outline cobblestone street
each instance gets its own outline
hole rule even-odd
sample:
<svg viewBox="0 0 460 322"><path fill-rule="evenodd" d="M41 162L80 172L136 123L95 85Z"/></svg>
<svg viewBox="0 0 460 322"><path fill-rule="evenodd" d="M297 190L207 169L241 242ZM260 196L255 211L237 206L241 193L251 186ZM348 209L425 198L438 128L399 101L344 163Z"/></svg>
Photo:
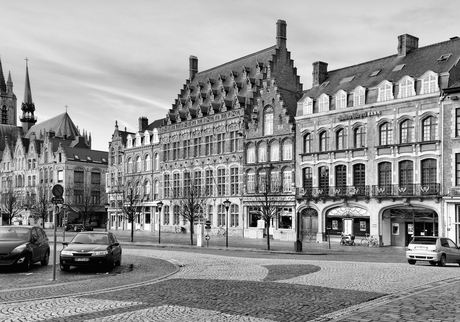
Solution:
<svg viewBox="0 0 460 322"><path fill-rule="evenodd" d="M125 246L122 266L109 274L101 273L72 271L58 274L56 282L49 281L51 267L35 267L28 273L0 272L0 321L279 321L455 321L459 315L456 296L460 290L459 266L454 264L444 268L421 264L408 265L403 258L398 262L386 262L385 256L391 259L394 252L403 257L402 249L350 249L350 261L346 261L341 253L331 251L323 255L298 255L246 250L228 251L193 248L174 248ZM380 261L358 261L359 254L368 259L371 252L379 253Z"/></svg>

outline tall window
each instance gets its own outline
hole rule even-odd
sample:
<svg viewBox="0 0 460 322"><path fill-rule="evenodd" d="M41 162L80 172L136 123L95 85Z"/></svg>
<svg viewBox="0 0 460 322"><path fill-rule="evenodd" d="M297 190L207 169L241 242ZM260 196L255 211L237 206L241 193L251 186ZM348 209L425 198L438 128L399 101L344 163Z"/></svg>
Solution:
<svg viewBox="0 0 460 322"><path fill-rule="evenodd" d="M344 129L341 129L336 132L336 149L338 150L342 150L346 148L346 134Z"/></svg>
<svg viewBox="0 0 460 322"><path fill-rule="evenodd" d="M363 164L355 164L353 167L353 186L358 189L364 189L366 180L364 179L366 178L365 165Z"/></svg>
<svg viewBox="0 0 460 322"><path fill-rule="evenodd" d="M356 128L355 127L353 134L354 132L354 144L355 148L358 148L365 147L365 128L364 126L360 126Z"/></svg>
<svg viewBox="0 0 460 322"><path fill-rule="evenodd" d="M183 141L183 155L184 159L186 159L190 158L190 139L187 139Z"/></svg>
<svg viewBox="0 0 460 322"><path fill-rule="evenodd" d="M247 192L250 193L254 193L255 191L255 173L253 171L249 171L247 175Z"/></svg>
<svg viewBox="0 0 460 322"><path fill-rule="evenodd" d="M283 192L291 192L292 190L292 171L289 169L287 169L283 171Z"/></svg>
<svg viewBox="0 0 460 322"><path fill-rule="evenodd" d="M205 137L205 155L207 156L211 155L212 151L212 136L210 135L206 136Z"/></svg>
<svg viewBox="0 0 460 322"><path fill-rule="evenodd" d="M144 167L145 171L151 171L151 158L149 154L146 154L144 158Z"/></svg>
<svg viewBox="0 0 460 322"><path fill-rule="evenodd" d="M164 197L166 198L170 198L170 175L168 174L164 174L164 181L163 179L164 185Z"/></svg>
<svg viewBox="0 0 460 322"><path fill-rule="evenodd" d="M127 167L127 172L129 173L133 173L133 161L131 157L128 158Z"/></svg>
<svg viewBox="0 0 460 322"><path fill-rule="evenodd" d="M304 153L311 153L312 151L312 142L313 144L312 135L309 133L304 136Z"/></svg>
<svg viewBox="0 0 460 322"><path fill-rule="evenodd" d="M278 170L272 170L270 174L270 182L271 192L279 192L280 190L281 185L280 178L280 174Z"/></svg>
<svg viewBox="0 0 460 322"><path fill-rule="evenodd" d="M431 72L423 77L422 78L422 85L421 92L422 94L426 94L433 93L438 91L437 76L437 75Z"/></svg>
<svg viewBox="0 0 460 322"><path fill-rule="evenodd" d="M377 101L379 102L391 100L394 98L393 95L393 86L390 82L386 81L385 80L378 88L378 97Z"/></svg>
<svg viewBox="0 0 460 322"><path fill-rule="evenodd" d="M256 156L255 150L255 146L251 144L248 148L247 151L247 162L250 163L255 163L256 161L256 159L255 154Z"/></svg>
<svg viewBox="0 0 460 322"><path fill-rule="evenodd" d="M179 142L173 142L172 147L173 145L173 160L175 160L179 159Z"/></svg>
<svg viewBox="0 0 460 322"><path fill-rule="evenodd" d="M328 143L329 139L328 136L327 131L324 131L319 134L319 148L320 152L328 151L329 149Z"/></svg>
<svg viewBox="0 0 460 322"><path fill-rule="evenodd" d="M456 186L460 186L460 153L457 153L455 156L456 163L455 168L456 166L455 172L456 170L455 184Z"/></svg>
<svg viewBox="0 0 460 322"><path fill-rule="evenodd" d="M96 185L100 185L101 183L101 174L100 172L92 171L91 174L91 184ZM58 182L59 180L59 173L58 175ZM63 180L63 178L61 178L61 183ZM63 175L62 171L61 172Z"/></svg>
<svg viewBox="0 0 460 322"><path fill-rule="evenodd" d="M329 187L329 168L324 166L323 166L318 168L319 176L319 184L320 194L326 194L326 195L330 192L328 191Z"/></svg>
<svg viewBox="0 0 460 322"><path fill-rule="evenodd" d="M230 223L230 227L238 227L239 225L239 206L235 204L232 204L230 207L230 214L229 212L230 220L229 218Z"/></svg>
<svg viewBox="0 0 460 322"><path fill-rule="evenodd" d="M169 143L163 145L163 161L168 161L169 159Z"/></svg>
<svg viewBox="0 0 460 322"><path fill-rule="evenodd" d="M421 177L422 191L423 192L432 193L436 192L437 174L437 163L435 159L426 159L421 162L422 173Z"/></svg>
<svg viewBox="0 0 460 322"><path fill-rule="evenodd" d="M75 170L74 173L74 183L77 184L84 184L84 171L80 170ZM47 182L47 174L45 171L45 182Z"/></svg>
<svg viewBox="0 0 460 322"><path fill-rule="evenodd" d="M205 195L210 196L212 195L213 189L212 190L213 184L213 170L211 169L209 169L205 171L205 181L206 179L205 186Z"/></svg>
<svg viewBox="0 0 460 322"><path fill-rule="evenodd" d="M192 186L193 188L193 189L198 188L198 187L193 184L192 183L191 178L191 174L189 171L185 171L187 172L184 172L184 195L185 197L189 196L192 191Z"/></svg>
<svg viewBox="0 0 460 322"><path fill-rule="evenodd" d="M272 141L270 144L270 161L279 161L280 159L279 142L277 141Z"/></svg>
<svg viewBox="0 0 460 322"><path fill-rule="evenodd" d="M154 164L154 168L155 170L159 170L159 155L157 152L155 155Z"/></svg>
<svg viewBox="0 0 460 322"><path fill-rule="evenodd" d="M322 94L319 98L318 108L319 112L325 112L329 111L329 96L326 94Z"/></svg>
<svg viewBox="0 0 460 322"><path fill-rule="evenodd" d="M265 162L267 161L266 156L267 153L266 144L267 143L263 142L259 144L258 153L258 161L261 162Z"/></svg>
<svg viewBox="0 0 460 322"><path fill-rule="evenodd" d="M217 170L217 194L218 196L222 196L225 195L225 181L226 183L225 176L225 170L224 168L220 168L218 169Z"/></svg>
<svg viewBox="0 0 460 322"><path fill-rule="evenodd" d="M336 109L342 109L347 107L347 94L345 91L341 90L339 91L338 91L335 98L336 104Z"/></svg>
<svg viewBox="0 0 460 322"><path fill-rule="evenodd" d="M180 209L179 205L174 205L173 210L173 225L179 225L180 223Z"/></svg>
<svg viewBox="0 0 460 322"><path fill-rule="evenodd" d="M413 124L411 120L404 120L400 125L400 143L408 143L412 142L413 132Z"/></svg>
<svg viewBox="0 0 460 322"><path fill-rule="evenodd" d="M303 103L303 115L313 114L313 101L310 97L306 97Z"/></svg>
<svg viewBox="0 0 460 322"><path fill-rule="evenodd" d="M259 172L259 187L258 192L267 192L267 186L269 182L267 180L267 174L266 170L261 170L263 171Z"/></svg>
<svg viewBox="0 0 460 322"><path fill-rule="evenodd" d="M422 121L422 130L423 132L422 141L432 141L436 139L436 131L437 127L436 120L434 117L431 116L426 118Z"/></svg>
<svg viewBox="0 0 460 322"><path fill-rule="evenodd" d="M230 152L236 152L237 150L238 136L238 132L236 131L231 131L230 134Z"/></svg>
<svg viewBox="0 0 460 322"><path fill-rule="evenodd" d="M409 193L412 189L413 179L413 162L408 160L404 161L399 162L399 182L400 188L406 188L405 192Z"/></svg>
<svg viewBox="0 0 460 322"><path fill-rule="evenodd" d="M272 108L268 108L265 110L264 119L264 134L267 135L272 135L273 133L273 121L274 119L273 114L274 116L273 110Z"/></svg>
<svg viewBox="0 0 460 322"><path fill-rule="evenodd" d="M360 106L365 105L365 88L359 86L354 90L353 95L353 106Z"/></svg>
<svg viewBox="0 0 460 322"><path fill-rule="evenodd" d="M387 145L392 144L392 137L393 139L392 132L392 128L390 123L386 122L380 126L380 145Z"/></svg>
<svg viewBox="0 0 460 322"><path fill-rule="evenodd" d="M413 79L409 77L405 77L399 84L399 91L398 98L403 98L408 97L416 95L415 94L414 80Z"/></svg>
<svg viewBox="0 0 460 322"><path fill-rule="evenodd" d="M311 189L313 186L313 177L312 168L303 168L302 171L303 185L302 183L303 188Z"/></svg>
<svg viewBox="0 0 460 322"><path fill-rule="evenodd" d="M201 139L202 138L194 138L194 147L193 149L194 153L194 157L196 157L200 156Z"/></svg>
<svg viewBox="0 0 460 322"><path fill-rule="evenodd" d="M345 188L347 184L347 177L346 166L344 165L339 165L335 167L335 186L338 188L346 189Z"/></svg>
<svg viewBox="0 0 460 322"><path fill-rule="evenodd" d="M378 164L378 183L379 187L388 187L392 184L391 171L391 163L387 162L383 162Z"/></svg>
<svg viewBox="0 0 460 322"><path fill-rule="evenodd" d="M238 195L239 193L239 171L238 167L232 167L234 168L230 168L230 186L231 192L230 190L231 195Z"/></svg>
<svg viewBox="0 0 460 322"><path fill-rule="evenodd" d="M180 193L180 174L178 173L174 173L173 176L173 197L175 197L176 198L181 196Z"/></svg>
<svg viewBox="0 0 460 322"><path fill-rule="evenodd" d="M157 180L155 180L154 185L154 200L158 200L159 198L159 181Z"/></svg>
<svg viewBox="0 0 460 322"><path fill-rule="evenodd" d="M283 160L292 160L293 155L292 146L292 142L289 140L285 140L283 143Z"/></svg>
<svg viewBox="0 0 460 322"><path fill-rule="evenodd" d="M218 154L222 154L224 151L224 133L220 133L218 134L217 135L217 152Z"/></svg>
<svg viewBox="0 0 460 322"><path fill-rule="evenodd" d="M167 205L164 206L163 215L163 224L165 225L169 225L170 223L170 207Z"/></svg>
<svg viewBox="0 0 460 322"><path fill-rule="evenodd" d="M217 225L220 226L224 226L226 225L225 221L226 215L226 211L224 205L220 204L217 208L218 211L217 216Z"/></svg>

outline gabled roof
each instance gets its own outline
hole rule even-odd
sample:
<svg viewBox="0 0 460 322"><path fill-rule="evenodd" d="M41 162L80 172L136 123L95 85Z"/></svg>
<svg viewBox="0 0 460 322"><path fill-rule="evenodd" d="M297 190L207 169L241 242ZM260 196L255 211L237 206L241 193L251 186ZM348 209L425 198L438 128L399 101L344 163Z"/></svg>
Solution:
<svg viewBox="0 0 460 322"><path fill-rule="evenodd" d="M18 126L0 124L0 159L3 159L3 151L5 150L6 144L5 140L7 137L9 144L15 144L18 137L20 133L20 128L16 127Z"/></svg>
<svg viewBox="0 0 460 322"><path fill-rule="evenodd" d="M78 129L73 122L67 112L64 113L43 122L36 124L29 129L25 136L28 139L33 131L38 139L42 139L44 135L48 132L53 131L57 137L61 137L72 140L81 135L80 134Z"/></svg>
<svg viewBox="0 0 460 322"><path fill-rule="evenodd" d="M427 46L414 49L403 56L394 55L351 66L327 72L327 76L324 80L321 85L313 87L305 91L304 99L307 95L312 98L316 98L323 93L330 95L334 94L341 89L345 91L350 92L358 86L369 88L375 87L385 80L392 82L396 82L406 75L415 78L421 77L425 72L430 71L440 74L450 72L460 59L460 38L452 38L451 40ZM377 75L373 76L370 75L378 71ZM444 54L445 60L440 59Z"/></svg>

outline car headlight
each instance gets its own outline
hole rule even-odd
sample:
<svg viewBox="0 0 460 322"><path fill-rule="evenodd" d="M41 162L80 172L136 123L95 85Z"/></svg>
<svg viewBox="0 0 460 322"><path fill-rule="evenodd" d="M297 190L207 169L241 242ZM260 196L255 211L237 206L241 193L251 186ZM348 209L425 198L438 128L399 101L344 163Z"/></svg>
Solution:
<svg viewBox="0 0 460 322"><path fill-rule="evenodd" d="M97 251L93 252L93 255L99 256L102 255L107 255L109 253L106 249L105 251Z"/></svg>
<svg viewBox="0 0 460 322"><path fill-rule="evenodd" d="M73 252L71 251L66 250L62 250L61 253L61 255L68 255L72 256L73 254Z"/></svg>
<svg viewBox="0 0 460 322"><path fill-rule="evenodd" d="M18 246L11 251L11 254L19 254L21 253L26 249L27 245L25 244Z"/></svg>

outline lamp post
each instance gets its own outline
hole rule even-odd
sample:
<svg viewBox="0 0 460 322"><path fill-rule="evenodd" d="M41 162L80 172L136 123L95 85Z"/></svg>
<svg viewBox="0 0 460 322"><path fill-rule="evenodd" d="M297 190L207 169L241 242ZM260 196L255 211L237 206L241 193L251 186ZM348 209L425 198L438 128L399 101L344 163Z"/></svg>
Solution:
<svg viewBox="0 0 460 322"><path fill-rule="evenodd" d="M108 225L110 221L109 220L108 214L108 210L110 206L109 202L108 204L107 202L104 206L106 211L106 216L105 231L109 230L108 229Z"/></svg>
<svg viewBox="0 0 460 322"><path fill-rule="evenodd" d="M225 224L226 222L226 246L228 249L228 226L229 228L228 215L229 208L231 204L231 203L227 197L227 200L222 203L224 204L226 211L226 219Z"/></svg>
<svg viewBox="0 0 460 322"><path fill-rule="evenodd" d="M163 204L162 200L157 203L158 217L158 241L159 245L161 242L160 235L161 237L161 212Z"/></svg>

